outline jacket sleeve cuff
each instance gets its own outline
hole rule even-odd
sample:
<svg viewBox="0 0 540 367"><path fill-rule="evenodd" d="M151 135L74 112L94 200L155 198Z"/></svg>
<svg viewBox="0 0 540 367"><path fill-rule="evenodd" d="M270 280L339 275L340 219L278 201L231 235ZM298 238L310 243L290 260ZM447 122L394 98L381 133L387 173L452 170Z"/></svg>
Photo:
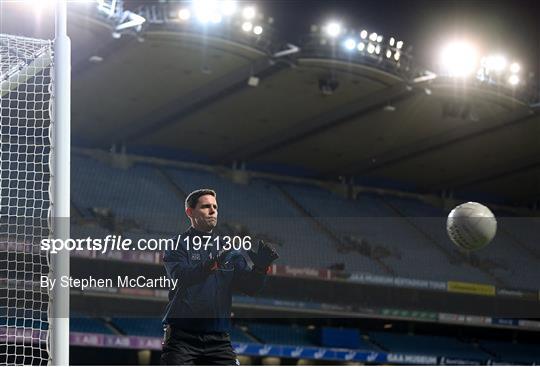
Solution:
<svg viewBox="0 0 540 367"><path fill-rule="evenodd" d="M253 271L257 272L257 273L265 275L269 274L271 269L271 265L270 265L265 268L264 267L260 267L254 266Z"/></svg>

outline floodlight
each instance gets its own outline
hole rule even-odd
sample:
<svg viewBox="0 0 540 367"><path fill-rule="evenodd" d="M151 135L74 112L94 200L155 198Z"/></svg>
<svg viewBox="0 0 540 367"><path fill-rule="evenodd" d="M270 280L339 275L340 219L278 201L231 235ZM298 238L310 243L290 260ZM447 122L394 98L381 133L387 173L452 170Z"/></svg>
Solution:
<svg viewBox="0 0 540 367"><path fill-rule="evenodd" d="M221 13L226 16L229 16L235 13L237 9L237 5L236 1L230 0L225 0L220 2L220 5Z"/></svg>
<svg viewBox="0 0 540 367"><path fill-rule="evenodd" d="M259 25L258 25L253 28L253 32L255 35L259 35L262 34L263 30L263 28Z"/></svg>
<svg viewBox="0 0 540 367"><path fill-rule="evenodd" d="M377 40L377 35L378 37L377 33L371 33L369 37L370 40L374 42Z"/></svg>
<svg viewBox="0 0 540 367"><path fill-rule="evenodd" d="M365 48L365 43L361 42L359 42L357 46L358 51L363 51Z"/></svg>
<svg viewBox="0 0 540 367"><path fill-rule="evenodd" d="M377 38L377 42L380 43L383 41L383 36L382 35L378 35Z"/></svg>
<svg viewBox="0 0 540 367"><path fill-rule="evenodd" d="M393 37L391 37L389 41L389 45L393 47L395 43L395 38Z"/></svg>
<svg viewBox="0 0 540 367"><path fill-rule="evenodd" d="M257 87L259 84L260 80L259 78L254 76L250 76L248 80L247 84L252 87Z"/></svg>
<svg viewBox="0 0 540 367"><path fill-rule="evenodd" d="M242 30L246 32L250 32L253 28L253 24L249 22L244 22L242 25Z"/></svg>
<svg viewBox="0 0 540 367"><path fill-rule="evenodd" d="M488 57L487 57L485 61L486 65L485 65L488 71L492 71L499 72L503 71L506 67L507 63L506 59L501 55L493 55Z"/></svg>
<svg viewBox="0 0 540 367"><path fill-rule="evenodd" d="M254 18L256 12L254 7L250 6L243 8L242 14L245 19L249 20Z"/></svg>
<svg viewBox="0 0 540 367"><path fill-rule="evenodd" d="M219 5L217 0L193 0L193 8L196 18L202 23L215 22L220 14L219 9Z"/></svg>
<svg viewBox="0 0 540 367"><path fill-rule="evenodd" d="M386 56L387 58L391 58L392 54L391 50L387 50L386 52Z"/></svg>
<svg viewBox="0 0 540 367"><path fill-rule="evenodd" d="M190 16L191 18L191 13L189 9L185 8L181 8L178 13L178 17L182 20L189 20Z"/></svg>
<svg viewBox="0 0 540 367"><path fill-rule="evenodd" d="M477 66L477 56L476 51L473 46L465 42L454 42L447 45L442 51L440 57L440 63L444 72L453 77L466 77L475 71Z"/></svg>
<svg viewBox="0 0 540 367"><path fill-rule="evenodd" d="M27 5L31 6L35 8L41 8L48 7L54 5L55 0L24 0L23 3Z"/></svg>
<svg viewBox="0 0 540 367"><path fill-rule="evenodd" d="M55 0L24 0L22 3L27 5L32 8L33 12L34 11L39 17L43 11L48 11L54 8L54 6ZM2 3L2 1L0 1L0 3Z"/></svg>
<svg viewBox="0 0 540 367"><path fill-rule="evenodd" d="M515 62L510 65L510 71L513 73L519 73L519 72L521 68L519 64Z"/></svg>
<svg viewBox="0 0 540 367"><path fill-rule="evenodd" d="M395 61L399 61L401 55L399 51L396 51L394 55L394 57Z"/></svg>
<svg viewBox="0 0 540 367"><path fill-rule="evenodd" d="M341 26L339 23L333 22L331 22L326 25L325 30L326 34L330 36L331 37L337 37L341 32Z"/></svg>
<svg viewBox="0 0 540 367"><path fill-rule="evenodd" d="M360 37L363 39L366 39L368 35L368 32L366 30L362 30L360 33Z"/></svg>
<svg viewBox="0 0 540 367"><path fill-rule="evenodd" d="M397 41L396 46L397 49L402 49L403 45L403 41Z"/></svg>
<svg viewBox="0 0 540 367"><path fill-rule="evenodd" d="M377 55L380 54L381 50L380 44L379 46L378 43L375 47L375 52Z"/></svg>
<svg viewBox="0 0 540 367"><path fill-rule="evenodd" d="M514 86L518 85L520 81L518 76L516 75L511 75L508 80L509 84L513 86Z"/></svg>
<svg viewBox="0 0 540 367"><path fill-rule="evenodd" d="M354 39L350 38L344 42L345 49L346 48L348 50L354 50L356 47L356 41Z"/></svg>
<svg viewBox="0 0 540 367"><path fill-rule="evenodd" d="M369 43L367 49L368 53L372 54L373 53L375 52L375 46L371 43Z"/></svg>
<svg viewBox="0 0 540 367"><path fill-rule="evenodd" d="M221 22L222 20L222 15L218 13L215 13L211 15L210 20L211 22L216 24Z"/></svg>

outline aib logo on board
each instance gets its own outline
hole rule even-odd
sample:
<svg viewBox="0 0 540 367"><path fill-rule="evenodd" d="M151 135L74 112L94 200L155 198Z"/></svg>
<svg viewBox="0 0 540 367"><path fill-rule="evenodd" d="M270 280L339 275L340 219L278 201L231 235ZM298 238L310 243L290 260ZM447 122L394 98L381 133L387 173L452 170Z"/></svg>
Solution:
<svg viewBox="0 0 540 367"><path fill-rule="evenodd" d="M239 344L235 349L235 353L239 354L243 354L246 350L248 346L247 344Z"/></svg>
<svg viewBox="0 0 540 367"><path fill-rule="evenodd" d="M316 359L320 359L323 358L326 352L324 349L320 349L314 354L314 358Z"/></svg>
<svg viewBox="0 0 540 367"><path fill-rule="evenodd" d="M372 352L368 354L366 358L368 362L372 362L376 361L377 357L378 357L378 353L374 352Z"/></svg>

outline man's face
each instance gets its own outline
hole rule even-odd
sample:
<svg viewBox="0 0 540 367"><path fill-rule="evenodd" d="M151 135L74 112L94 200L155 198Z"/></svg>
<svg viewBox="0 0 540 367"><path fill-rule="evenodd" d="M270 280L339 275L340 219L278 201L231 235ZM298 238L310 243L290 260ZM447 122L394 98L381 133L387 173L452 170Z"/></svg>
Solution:
<svg viewBox="0 0 540 367"><path fill-rule="evenodd" d="M186 215L191 219L192 225L195 229L205 232L210 232L217 224L218 209L217 202L215 197L211 195L204 195L199 198L195 208L186 208Z"/></svg>

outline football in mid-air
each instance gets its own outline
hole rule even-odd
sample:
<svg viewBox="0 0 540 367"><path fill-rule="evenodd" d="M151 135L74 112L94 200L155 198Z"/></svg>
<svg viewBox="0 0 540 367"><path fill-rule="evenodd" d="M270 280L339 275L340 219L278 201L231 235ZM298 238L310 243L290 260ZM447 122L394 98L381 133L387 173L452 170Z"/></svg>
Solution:
<svg viewBox="0 0 540 367"><path fill-rule="evenodd" d="M468 202L455 207L449 214L447 220L447 232L452 242L462 249L469 251L481 249L491 242L495 236L497 228L497 222L495 216L488 207L476 202Z"/></svg>

